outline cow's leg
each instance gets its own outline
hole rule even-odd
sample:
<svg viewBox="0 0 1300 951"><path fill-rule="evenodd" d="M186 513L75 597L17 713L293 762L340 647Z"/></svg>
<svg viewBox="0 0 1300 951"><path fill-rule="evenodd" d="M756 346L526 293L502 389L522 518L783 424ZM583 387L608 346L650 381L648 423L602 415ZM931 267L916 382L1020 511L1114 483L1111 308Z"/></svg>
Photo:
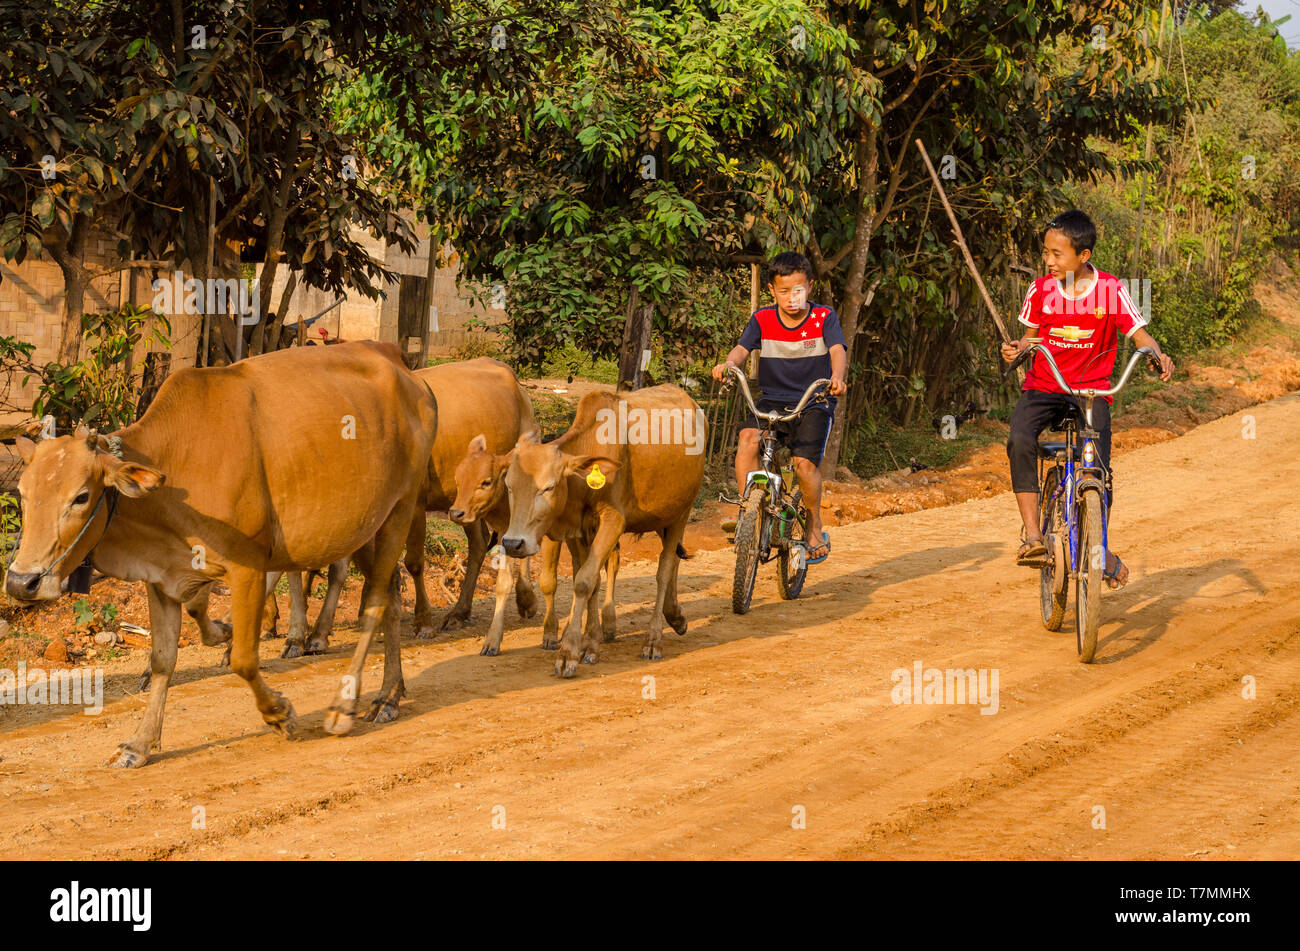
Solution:
<svg viewBox="0 0 1300 951"><path fill-rule="evenodd" d="M441 623L441 630L456 630L469 621L471 614L473 598L478 578L487 548L487 529L482 519L476 519L464 527L468 543L468 548L465 575L457 601L444 617Z"/></svg>
<svg viewBox="0 0 1300 951"><path fill-rule="evenodd" d="M204 586L199 593L184 604L185 611L193 620L198 627L202 645L210 647L225 646L225 650L217 666L229 668L230 649L232 634L232 625L227 621L217 621L212 619L208 613L210 593L210 586ZM152 679L152 659L150 665L146 667L139 681L138 690L142 692L149 689Z"/></svg>
<svg viewBox="0 0 1300 951"><path fill-rule="evenodd" d="M549 538L543 538L540 557L539 587L544 603L543 636L541 647L545 650L556 650L559 646L557 618L555 608L555 593L557 586L558 564L560 553L560 543Z"/></svg>
<svg viewBox="0 0 1300 951"><path fill-rule="evenodd" d="M425 511L421 509L411 521L406 540L404 563L414 582L414 636L418 638L428 638L434 636L436 632L431 604L428 598L423 576L426 558L425 547L427 520Z"/></svg>
<svg viewBox="0 0 1300 951"><path fill-rule="evenodd" d="M662 657L661 646L662 628L664 620L665 606L669 592L674 588L673 584L678 559L677 546L684 534L686 523L686 516L662 532L663 544L657 571L657 587L655 608L647 628L642 654L643 659L658 660ZM684 626L684 619L680 619L680 608L676 607L675 611ZM673 601L677 599L674 590Z"/></svg>
<svg viewBox="0 0 1300 951"><path fill-rule="evenodd" d="M256 705L265 722L286 736L292 736L296 721L294 708L282 695L268 686L261 676L258 665L258 634L265 592L264 573L241 567L231 567L227 580L231 590L233 633L231 657L232 670L247 682L254 695Z"/></svg>
<svg viewBox="0 0 1300 951"><path fill-rule="evenodd" d="M291 603L290 621L287 639L301 643L305 640L307 625L307 573L295 570L287 573Z"/></svg>
<svg viewBox="0 0 1300 951"><path fill-rule="evenodd" d="M532 556L520 559L518 577L515 586L516 607L520 618L525 619L530 618L536 614L536 591L532 582Z"/></svg>
<svg viewBox="0 0 1300 951"><path fill-rule="evenodd" d="M665 597L664 617L667 622L678 636L684 636L687 630L687 622L678 599L678 577L681 564L681 558L676 552L677 547L675 543L671 574Z"/></svg>
<svg viewBox="0 0 1300 951"><path fill-rule="evenodd" d="M410 527L415 501L413 497L399 502L374 537L364 558L358 552L357 559L367 577L362 627L348 673L343 678L338 695L326 714L324 728L331 734L345 734L352 728L362 685L362 674L366 656L374 634L384 621L386 612L391 609L394 619L390 626L391 634L386 634L384 686L371 715L381 722L397 717L397 701L405 690L401 671L400 644L400 599L396 574L403 546Z"/></svg>
<svg viewBox="0 0 1300 951"><path fill-rule="evenodd" d="M304 649L309 653L317 654L327 651L338 603L351 561L351 555L329 565L327 577L327 591L310 638Z"/></svg>
<svg viewBox="0 0 1300 951"><path fill-rule="evenodd" d="M600 616L604 642L613 642L617 637L616 621L615 594L615 584L620 564L620 546L616 544L605 562L605 596Z"/></svg>
<svg viewBox="0 0 1300 951"><path fill-rule="evenodd" d="M581 538L565 538L565 545L570 555L571 571L575 578L578 569L585 561L587 554L588 548ZM575 596L571 603L570 610L563 625L567 629L574 617L575 613L582 610L579 605Z"/></svg>
<svg viewBox="0 0 1300 951"><path fill-rule="evenodd" d="M179 602L168 597L153 584L147 584L151 631L150 694L144 715L136 732L128 741L119 746L107 763L110 767L125 768L141 766L146 762L150 751L160 741L166 694L176 664L181 618Z"/></svg>
<svg viewBox="0 0 1300 951"><path fill-rule="evenodd" d="M398 703L406 695L400 661L400 613L401 599L398 573L395 568L389 590L389 600L382 619L382 627L384 642L384 678L378 697L373 701L370 709L362 718L379 723L388 722L397 718L399 712Z"/></svg>
<svg viewBox="0 0 1300 951"><path fill-rule="evenodd" d="M515 583L514 576L519 567L519 560L503 557L504 562L497 570L494 611L488 634L480 653L484 656L497 656L500 650L504 629L504 620L507 600Z"/></svg>
<svg viewBox="0 0 1300 951"><path fill-rule="evenodd" d="M279 613L275 590L284 572L268 572L266 576L266 601L263 618L264 623L262 636L266 639L278 638L278 627Z"/></svg>
<svg viewBox="0 0 1300 951"><path fill-rule="evenodd" d="M576 675L582 644L580 639L583 617L583 610L599 583L601 569L622 534L625 522L623 516L613 508L607 508L602 512L599 527L583 560L574 572L573 607L561 641L560 654L556 661L555 672L562 677L572 677Z"/></svg>

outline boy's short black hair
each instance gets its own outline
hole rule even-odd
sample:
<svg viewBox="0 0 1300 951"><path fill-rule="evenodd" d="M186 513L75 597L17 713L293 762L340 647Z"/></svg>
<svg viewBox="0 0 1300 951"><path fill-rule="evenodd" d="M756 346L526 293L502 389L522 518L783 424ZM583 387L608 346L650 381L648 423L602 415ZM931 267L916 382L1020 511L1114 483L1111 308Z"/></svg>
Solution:
<svg viewBox="0 0 1300 951"><path fill-rule="evenodd" d="M1070 243L1076 254L1094 247L1097 235L1095 224L1085 212L1077 209L1072 209L1055 216L1043 229L1043 238L1049 230L1060 230Z"/></svg>
<svg viewBox="0 0 1300 951"><path fill-rule="evenodd" d="M812 266L808 258L798 252L784 252L775 256L767 266L767 283L772 284L776 276L788 276L797 272L802 272L811 284L814 277Z"/></svg>

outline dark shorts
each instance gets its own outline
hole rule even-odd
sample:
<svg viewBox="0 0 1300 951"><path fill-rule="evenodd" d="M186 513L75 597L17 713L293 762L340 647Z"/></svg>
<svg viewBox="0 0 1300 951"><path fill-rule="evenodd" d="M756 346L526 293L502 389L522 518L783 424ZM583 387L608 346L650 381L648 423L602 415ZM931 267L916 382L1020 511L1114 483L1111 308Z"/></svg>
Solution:
<svg viewBox="0 0 1300 951"><path fill-rule="evenodd" d="M792 455L808 460L815 465L820 465L833 421L833 414L823 406L810 406L796 419L777 424L775 428L779 443L790 449ZM762 399L756 404L761 412L773 411L784 412L793 407L781 401ZM740 429L762 429L760 423L752 413L746 412Z"/></svg>

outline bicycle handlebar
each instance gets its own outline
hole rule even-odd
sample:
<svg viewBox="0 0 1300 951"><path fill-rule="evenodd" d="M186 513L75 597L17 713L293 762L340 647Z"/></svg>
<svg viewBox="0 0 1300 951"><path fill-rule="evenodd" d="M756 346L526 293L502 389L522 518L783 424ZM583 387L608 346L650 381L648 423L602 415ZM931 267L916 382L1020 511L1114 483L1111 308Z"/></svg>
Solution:
<svg viewBox="0 0 1300 951"><path fill-rule="evenodd" d="M1003 374L1008 375L1027 360L1036 351L1041 351L1046 360L1048 368L1057 381L1063 392L1076 397L1087 398L1111 396L1118 394L1124 387L1140 359L1145 356L1149 361L1156 360L1155 353L1150 347L1141 347L1137 349L1124 370L1117 385L1109 389L1098 389L1094 388L1076 389L1067 384L1060 372L1049 349L1041 343L1031 342L1012 362Z"/></svg>
<svg viewBox="0 0 1300 951"><path fill-rule="evenodd" d="M751 411L756 418L772 423L788 421L800 415L810 401L814 392L821 387L830 385L831 380L823 378L813 382L806 390L793 410L785 414L780 414L775 411L765 412L758 410L753 399L746 376L738 367L732 366L728 368L728 374L737 380L742 394Z"/></svg>

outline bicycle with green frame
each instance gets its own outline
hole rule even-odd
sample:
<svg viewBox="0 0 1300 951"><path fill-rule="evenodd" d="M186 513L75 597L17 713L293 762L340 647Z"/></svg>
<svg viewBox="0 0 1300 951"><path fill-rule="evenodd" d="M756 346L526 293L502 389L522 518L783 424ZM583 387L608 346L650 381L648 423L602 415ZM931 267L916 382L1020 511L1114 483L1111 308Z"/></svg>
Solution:
<svg viewBox="0 0 1300 951"><path fill-rule="evenodd" d="M749 473L741 495L741 506L736 526L735 541L736 558L732 597L732 612L742 615L749 610L759 565L776 559L778 567L778 590L783 600L798 598L807 574L807 526L809 514L793 476L783 476L790 452L778 443L777 424L795 419L811 404L826 402L826 392L813 399L819 389L830 387L830 379L819 379L810 385L796 405L782 413L760 411L756 406L745 375L738 367L730 367L729 378L735 380L750 410L760 423L760 468Z"/></svg>

